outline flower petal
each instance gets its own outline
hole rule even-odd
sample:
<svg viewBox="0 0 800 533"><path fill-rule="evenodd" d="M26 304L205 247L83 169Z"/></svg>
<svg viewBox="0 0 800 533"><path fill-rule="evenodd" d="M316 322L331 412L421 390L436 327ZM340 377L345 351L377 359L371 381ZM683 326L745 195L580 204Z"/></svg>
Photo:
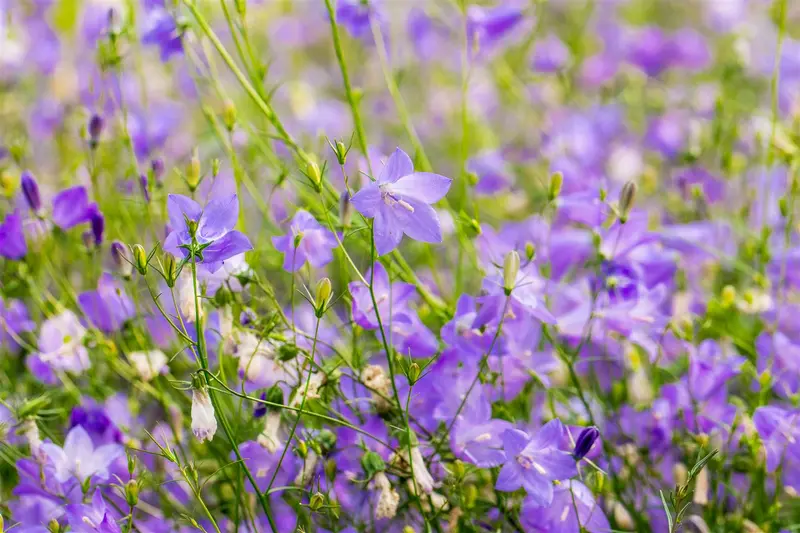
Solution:
<svg viewBox="0 0 800 533"><path fill-rule="evenodd" d="M413 163L408 155L398 147L392 155L388 158L377 179L377 183L382 184L395 182L400 178L413 173Z"/></svg>
<svg viewBox="0 0 800 533"><path fill-rule="evenodd" d="M391 209L382 209L376 212L373 225L375 245L379 256L384 255L392 251L398 246L402 239L403 233L403 229L400 222L394 214Z"/></svg>
<svg viewBox="0 0 800 533"><path fill-rule="evenodd" d="M253 249L253 247L247 236L240 232L236 231L229 231L225 236L211 244L203 251L204 263L207 269L212 273L219 269L224 261L232 257Z"/></svg>
<svg viewBox="0 0 800 533"><path fill-rule="evenodd" d="M52 218L55 225L64 230L69 229L77 225L88 221L91 215L88 203L88 194L86 188L82 186L78 186L66 189L57 194L53 200L53 205Z"/></svg>
<svg viewBox="0 0 800 533"><path fill-rule="evenodd" d="M381 193L378 184L370 182L352 197L350 201L354 208L365 217L371 218L375 217L379 209L383 202L381 198Z"/></svg>
<svg viewBox="0 0 800 533"><path fill-rule="evenodd" d="M234 194L227 197L211 200L206 206L199 221L197 232L199 237L206 242L218 239L225 235L235 227L238 218L239 206L237 195Z"/></svg>
<svg viewBox="0 0 800 533"><path fill-rule="evenodd" d="M173 230L178 231L183 230L185 227L184 215L187 219L198 221L202 214L202 207L196 202L190 198L182 195L170 194L167 201L167 207L170 224Z"/></svg>
<svg viewBox="0 0 800 533"><path fill-rule="evenodd" d="M416 172L404 176L391 185L389 188L393 193L406 197L410 197L427 204L432 204L442 199L447 193L452 183L452 179L437 174L425 172Z"/></svg>
<svg viewBox="0 0 800 533"><path fill-rule="evenodd" d="M530 437L526 432L516 429L508 429L503 432L502 438L504 450L509 458L517 455L523 451L530 441Z"/></svg>
<svg viewBox="0 0 800 533"><path fill-rule="evenodd" d="M408 198L407 202L414 210L413 214L400 207L395 207L394 211L400 216L398 218L403 221L403 232L411 238L418 241L430 243L442 243L442 238L441 225L436 211L428 204L420 201Z"/></svg>
<svg viewBox="0 0 800 533"><path fill-rule="evenodd" d="M506 492L511 492L515 491L521 487L523 482L522 470L515 460L513 459L505 463L498 476L495 488L498 490Z"/></svg>

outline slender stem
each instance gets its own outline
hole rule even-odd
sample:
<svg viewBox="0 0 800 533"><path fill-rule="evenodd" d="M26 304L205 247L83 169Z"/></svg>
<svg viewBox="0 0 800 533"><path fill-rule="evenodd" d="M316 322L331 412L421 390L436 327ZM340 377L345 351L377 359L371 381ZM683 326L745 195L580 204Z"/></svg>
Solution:
<svg viewBox="0 0 800 533"><path fill-rule="evenodd" d="M331 0L325 0L325 2L329 17L335 53L341 72L346 95L351 111L358 141L359 147L367 162L370 174L373 175L373 171L367 149L366 138L358 104L351 85L346 62L342 48L338 27L335 19L335 15Z"/></svg>
<svg viewBox="0 0 800 533"><path fill-rule="evenodd" d="M229 423L225 415L215 390L209 390L209 396L215 412L232 447L238 461L245 473L267 518L273 533L279 532L272 516L269 502L264 493L261 492L253 475L242 457ZM208 384L207 376L208 364L204 334L201 316L201 303L197 283L196 255L192 253L191 267L195 305L195 320L197 340L198 357L203 373L203 380Z"/></svg>

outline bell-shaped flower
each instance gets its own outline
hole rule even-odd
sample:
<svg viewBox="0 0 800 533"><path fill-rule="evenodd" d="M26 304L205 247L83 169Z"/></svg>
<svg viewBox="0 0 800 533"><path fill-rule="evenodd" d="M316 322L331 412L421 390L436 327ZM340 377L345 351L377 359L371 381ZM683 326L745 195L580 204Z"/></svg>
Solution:
<svg viewBox="0 0 800 533"><path fill-rule="evenodd" d="M333 251L338 245L335 235L329 230L323 227L311 214L304 210L299 210L293 217L286 235L273 237L272 242L276 249L284 254L284 261L283 268L290 273L298 270L308 261L312 267L319 268L325 266L333 259Z"/></svg>
<svg viewBox="0 0 800 533"><path fill-rule="evenodd" d="M75 426L68 434L62 447L50 442L43 443L40 447L54 468L56 480L63 483L75 476L82 483L91 476L95 476L101 480L106 480L109 474L107 469L113 461L124 454L124 449L121 445L114 443L95 447L89 435L82 426Z"/></svg>

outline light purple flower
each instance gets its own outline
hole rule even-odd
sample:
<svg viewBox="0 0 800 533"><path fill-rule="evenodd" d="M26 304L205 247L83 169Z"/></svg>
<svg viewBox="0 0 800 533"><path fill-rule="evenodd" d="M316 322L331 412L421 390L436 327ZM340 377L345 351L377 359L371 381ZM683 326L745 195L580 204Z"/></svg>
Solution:
<svg viewBox="0 0 800 533"><path fill-rule="evenodd" d="M179 54L183 52L182 32L171 14L166 9L158 6L147 11L145 15L144 26L141 39L143 44L155 45L159 47L161 60L166 63L173 54Z"/></svg>
<svg viewBox="0 0 800 533"><path fill-rule="evenodd" d="M72 531L76 533L120 533L120 529L113 516L107 512L107 508L101 492L98 488L94 494L89 504L71 504L66 506L66 515Z"/></svg>
<svg viewBox="0 0 800 533"><path fill-rule="evenodd" d="M21 259L27 252L27 247L23 231L22 218L19 212L17 211L7 214L0 228L0 256L10 259Z"/></svg>
<svg viewBox="0 0 800 533"><path fill-rule="evenodd" d="M82 343L86 330L73 311L66 310L61 313L45 321L41 328L38 345L39 351L37 355L40 361L53 370L80 373L91 367L87 349Z"/></svg>
<svg viewBox="0 0 800 533"><path fill-rule="evenodd" d="M532 436L520 430L510 429L505 431L502 438L506 461L499 474L496 484L498 490L512 492L524 487L531 502L536 505L549 506L553 500L553 481L567 480L578 474L575 462L569 453L557 448L564 435L564 426L557 418L546 424Z"/></svg>
<svg viewBox="0 0 800 533"><path fill-rule="evenodd" d="M752 419L753 423L764 446L766 455L766 466L768 472L773 472L787 455L796 459L800 459L800 452L797 448L797 442L800 437L800 413L775 406L765 406L756 409Z"/></svg>
<svg viewBox="0 0 800 533"><path fill-rule="evenodd" d="M555 487L552 503L544 508L534 499L529 497L523 501L520 517L523 525L528 527L530 531L541 533L578 533L584 531L590 533L611 533L611 527L600 506L596 501L590 489L577 480L571 480Z"/></svg>
<svg viewBox="0 0 800 533"><path fill-rule="evenodd" d="M373 270L367 272L365 277L368 282L372 278L372 285L378 312L382 325L386 328L394 317L401 315L407 310L407 303L415 294L415 287L411 284L398 282L390 284L388 275L382 264L378 262L373 265ZM366 329L378 329L379 325L369 288L358 280L348 285L353 301L352 313L353 319L358 325Z"/></svg>
<svg viewBox="0 0 800 533"><path fill-rule="evenodd" d="M273 237L272 242L276 249L284 254L284 261L283 268L289 272L293 272L300 269L307 261L315 268L320 268L328 264L333 258L333 251L338 245L335 235L329 230L322 226L311 214L304 210L298 210L292 219L287 235Z"/></svg>
<svg viewBox="0 0 800 533"><path fill-rule="evenodd" d="M134 317L136 312L135 306L123 289L113 278L110 274L105 273L100 277L97 290L84 292L77 297L82 310L96 328L106 333L114 332L120 329L124 322Z"/></svg>
<svg viewBox="0 0 800 533"><path fill-rule="evenodd" d="M5 301L0 298L0 332L0 347L4 347L12 353L17 352L20 348L15 338L22 333L36 330L36 324L31 320L26 307L24 303L20 300L13 299Z"/></svg>
<svg viewBox="0 0 800 533"><path fill-rule="evenodd" d="M212 274L221 268L225 260L248 251L253 248L248 238L242 233L233 229L237 222L239 210L238 198L235 194L209 201L204 208L192 199L182 195L169 194L167 203L170 225L173 230L164 242L164 249L176 256L188 256L188 251L181 245L190 245L193 241L186 221L196 222L196 239L198 244L207 245L202 251L202 263Z"/></svg>
<svg viewBox="0 0 800 533"><path fill-rule="evenodd" d="M55 476L56 480L63 483L75 476L81 483L91 476L95 476L101 480L106 480L108 476L108 468L113 461L124 454L124 448L118 444L107 444L96 448L88 434L81 426L75 426L68 434L62 447L50 442L42 443L42 449L55 469Z"/></svg>
<svg viewBox="0 0 800 533"><path fill-rule="evenodd" d="M437 213L430 205L442 199L448 191L452 180L441 175L424 172L414 172L412 161L407 154L398 148L387 160L376 181L369 183L351 198L351 204L365 217L374 218L374 226L375 245L379 255L386 255L398 246L404 233L415 240L431 243L438 243L442 241L441 227Z"/></svg>
<svg viewBox="0 0 800 533"><path fill-rule="evenodd" d="M98 210L96 204L89 202L87 189L82 186L76 186L62 191L53 198L53 204L52 219L54 224L62 230L67 230L80 224L90 221Z"/></svg>

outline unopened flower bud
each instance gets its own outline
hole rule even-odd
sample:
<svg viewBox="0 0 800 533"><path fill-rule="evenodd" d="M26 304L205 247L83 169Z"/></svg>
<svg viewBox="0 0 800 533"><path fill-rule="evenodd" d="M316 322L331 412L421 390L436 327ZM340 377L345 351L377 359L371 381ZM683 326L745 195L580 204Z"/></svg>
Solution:
<svg viewBox="0 0 800 533"><path fill-rule="evenodd" d="M21 188L26 201L33 212L38 215L41 210L41 198L37 182L31 173L26 171L21 174Z"/></svg>
<svg viewBox="0 0 800 533"><path fill-rule="evenodd" d="M583 429L577 440L573 453L574 458L577 460L583 459L589 452L600 435L599 430L593 426Z"/></svg>
<svg viewBox="0 0 800 533"><path fill-rule="evenodd" d="M201 173L201 165L198 150L195 149L185 171L185 181L191 192L194 192L200 183Z"/></svg>
<svg viewBox="0 0 800 533"><path fill-rule="evenodd" d="M137 505L139 500L139 490L140 490L138 482L134 480L129 480L125 485L125 499L129 506L132 507Z"/></svg>
<svg viewBox="0 0 800 533"><path fill-rule="evenodd" d="M372 479L378 472L382 472L386 470L386 466L380 455L372 451L368 451L361 457L361 465L366 475L367 479Z"/></svg>
<svg viewBox="0 0 800 533"><path fill-rule="evenodd" d="M412 385L416 383L421 375L421 371L420 367L416 362L412 362L409 366L407 376L410 384Z"/></svg>
<svg viewBox="0 0 800 533"><path fill-rule="evenodd" d="M223 111L222 115L223 119L223 123L229 132L233 130L235 126L237 119L237 115L236 108L234 104L230 99L226 99L223 105Z"/></svg>
<svg viewBox="0 0 800 533"><path fill-rule="evenodd" d="M620 223L626 223L635 198L637 190L637 185L631 181L627 181L620 192L619 203L619 217Z"/></svg>
<svg viewBox="0 0 800 533"><path fill-rule="evenodd" d="M0 170L0 194L6 198L10 198L14 196L20 184L18 179L12 173L5 170ZM0 147L0 159L2 159L2 147Z"/></svg>
<svg viewBox="0 0 800 533"><path fill-rule="evenodd" d="M307 175L311 181L314 186L316 191L319 192L321 189L322 177L320 169L316 162L309 160L306 171Z"/></svg>
<svg viewBox="0 0 800 533"><path fill-rule="evenodd" d="M47 528L50 533L60 533L61 531L61 527L57 519L54 518L50 520L48 524L48 528Z"/></svg>
<svg viewBox="0 0 800 533"><path fill-rule="evenodd" d="M164 273L165 279L167 286L171 288L174 287L181 271L178 268L178 264L175 258L171 253L166 253L164 260Z"/></svg>
<svg viewBox="0 0 800 533"><path fill-rule="evenodd" d="M463 501L464 503L464 507L471 510L474 506L478 496L478 491L475 485L470 484L466 486L464 493L464 497Z"/></svg>
<svg viewBox="0 0 800 533"><path fill-rule="evenodd" d="M724 307L728 307L732 306L735 302L737 294L735 287L731 285L726 285L723 289L721 295L721 302Z"/></svg>
<svg viewBox="0 0 800 533"><path fill-rule="evenodd" d="M128 358L142 380L146 382L151 381L152 379L166 370L168 361L167 356L161 350L155 349L156 350L129 352Z"/></svg>
<svg viewBox="0 0 800 533"><path fill-rule="evenodd" d="M534 260L536 255L536 249L535 245L531 242L526 242L525 247L525 251L526 257L529 262Z"/></svg>
<svg viewBox="0 0 800 533"><path fill-rule="evenodd" d="M352 215L352 205L350 201L350 194L345 191L340 198L340 211L339 213L341 225L345 228L349 228L351 223Z"/></svg>
<svg viewBox="0 0 800 533"><path fill-rule="evenodd" d="M139 244L135 244L133 247L133 256L134 260L133 262L138 272L142 275L146 275L148 268L148 259L147 254L143 247Z"/></svg>
<svg viewBox="0 0 800 533"><path fill-rule="evenodd" d="M335 142L335 151L339 165L345 165L347 156L348 150L344 143L340 140Z"/></svg>
<svg viewBox="0 0 800 533"><path fill-rule="evenodd" d="M156 186L160 186L163 176L165 172L165 167L164 163L162 159L157 158L152 160L150 166L149 173L152 181Z"/></svg>
<svg viewBox="0 0 800 533"><path fill-rule="evenodd" d="M558 198L560 194L563 184L563 174L560 172L554 172L550 177L550 181L548 191L548 198L551 202Z"/></svg>
<svg viewBox="0 0 800 533"><path fill-rule="evenodd" d="M292 360L296 358L299 351L298 347L293 344L282 344L278 349L278 359L281 361L288 361Z"/></svg>
<svg viewBox="0 0 800 533"><path fill-rule="evenodd" d="M94 114L90 117L87 127L87 131L89 139L89 145L91 149L95 149L99 141L99 138L104 128L104 119L100 115Z"/></svg>
<svg viewBox="0 0 800 533"><path fill-rule="evenodd" d="M93 237L95 246L98 246L102 244L103 240L105 224L105 220L103 214L97 208L91 216L90 221L91 232Z"/></svg>
<svg viewBox="0 0 800 533"><path fill-rule="evenodd" d="M324 505L325 501L325 496L320 492L315 492L311 497L309 503L309 508L313 511L317 511Z"/></svg>
<svg viewBox="0 0 800 533"><path fill-rule="evenodd" d="M504 262L504 269L503 273L504 289L508 295L513 290L515 286L520 267L520 258L518 253L514 249L506 255Z"/></svg>
<svg viewBox="0 0 800 533"><path fill-rule="evenodd" d="M309 451L307 443L303 440L301 438L298 442L297 448L298 455L302 458L306 458L308 454Z"/></svg>
<svg viewBox="0 0 800 533"><path fill-rule="evenodd" d="M325 277L318 281L316 288L315 303L317 307L316 311L319 318L325 311L332 292L332 287L330 279Z"/></svg>
<svg viewBox="0 0 800 533"><path fill-rule="evenodd" d="M130 277L133 267L129 261L127 247L119 241L114 240L111 245L111 254L112 260L118 272L125 278Z"/></svg>
<svg viewBox="0 0 800 533"><path fill-rule="evenodd" d="M246 13L246 0L235 0L235 4L236 10L240 17L244 17Z"/></svg>
<svg viewBox="0 0 800 533"><path fill-rule="evenodd" d="M212 176L216 177L219 174L221 166L221 160L217 158L213 158L211 162L211 166Z"/></svg>
<svg viewBox="0 0 800 533"><path fill-rule="evenodd" d="M786 218L788 216L789 212L789 208L787 198L786 196L781 196L778 202L779 206L779 210L782 217Z"/></svg>
<svg viewBox="0 0 800 533"><path fill-rule="evenodd" d="M139 184L145 203L149 203L151 199L150 192L150 181L145 173L139 176Z"/></svg>
<svg viewBox="0 0 800 533"><path fill-rule="evenodd" d="M132 477L134 473L136 465L136 458L134 455L128 454L127 457L127 469L130 476Z"/></svg>

